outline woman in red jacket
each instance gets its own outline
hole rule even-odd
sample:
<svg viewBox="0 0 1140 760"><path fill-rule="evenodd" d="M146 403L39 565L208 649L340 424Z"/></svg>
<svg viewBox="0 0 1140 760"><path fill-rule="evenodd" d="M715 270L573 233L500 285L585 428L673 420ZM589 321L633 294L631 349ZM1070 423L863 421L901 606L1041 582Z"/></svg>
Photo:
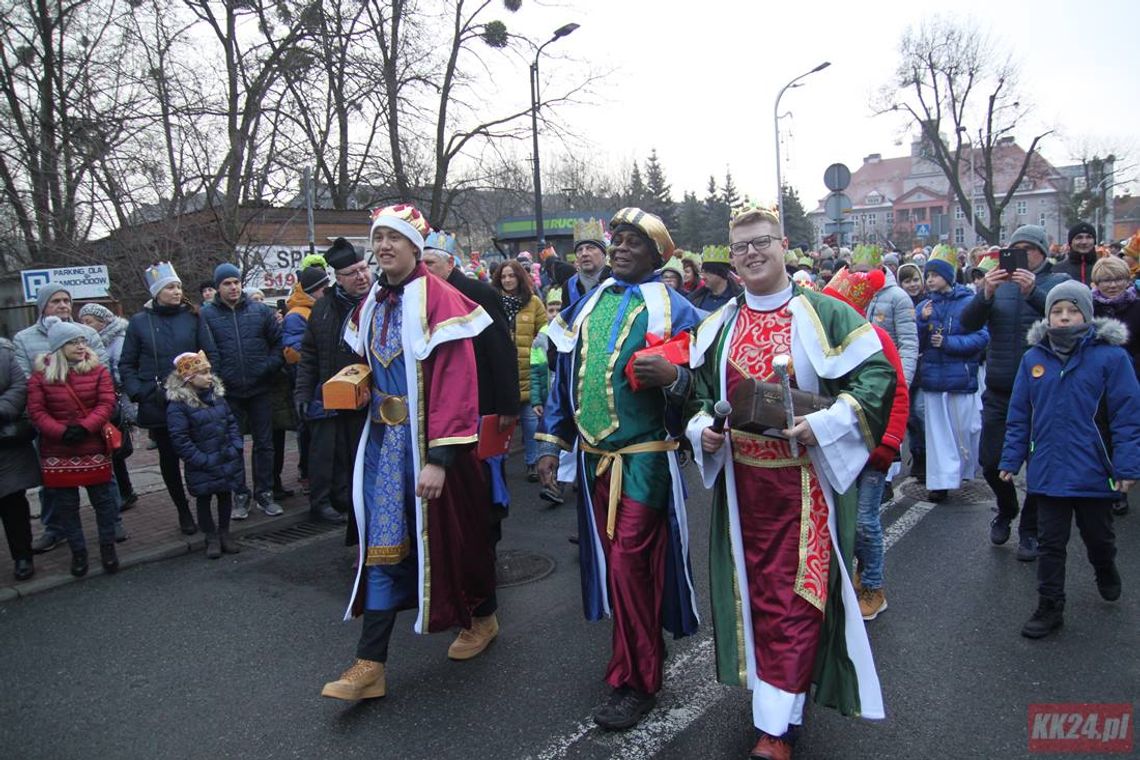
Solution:
<svg viewBox="0 0 1140 760"><path fill-rule="evenodd" d="M116 500L112 490L112 461L102 430L110 419L115 402L114 384L110 374L87 344L79 324L48 317L48 339L50 352L36 359L34 372L28 383L28 415L39 432L39 453L44 486L57 505L57 512L72 552L71 573L77 577L85 575L88 569L87 551L79 514L79 486L85 486L96 513L102 566L108 574L118 569L115 541Z"/></svg>

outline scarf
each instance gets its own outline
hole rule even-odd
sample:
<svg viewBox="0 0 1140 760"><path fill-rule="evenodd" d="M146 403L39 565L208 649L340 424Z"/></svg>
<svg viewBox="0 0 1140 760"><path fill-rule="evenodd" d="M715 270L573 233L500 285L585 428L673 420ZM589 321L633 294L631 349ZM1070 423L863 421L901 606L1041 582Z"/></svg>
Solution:
<svg viewBox="0 0 1140 760"><path fill-rule="evenodd" d="M386 342L391 316L393 311L400 308L400 303L406 284L421 276L426 276L427 272L426 266L421 262L417 262L415 266L407 276L399 284L393 284L388 282L386 275L382 274L379 281L379 287L375 296L377 304L388 301L390 307L385 310L380 336L380 343Z"/></svg>
<svg viewBox="0 0 1140 760"><path fill-rule="evenodd" d="M577 272L578 281L582 288L582 293L590 292L600 281L601 269L593 275L588 275L582 272Z"/></svg>
<svg viewBox="0 0 1140 760"><path fill-rule="evenodd" d="M116 339L125 334L129 324L127 320L119 317L116 317L99 332L100 338L105 346L110 346Z"/></svg>
<svg viewBox="0 0 1140 760"><path fill-rule="evenodd" d="M1126 288L1123 292L1114 298L1109 298L1103 295L1099 289L1093 288L1092 295L1095 302L1103 306L1109 307L1109 311L1114 312L1125 309L1137 300L1138 296L1136 288L1131 286Z"/></svg>
<svg viewBox="0 0 1140 760"><path fill-rule="evenodd" d="M513 330L516 320L517 315L523 306L521 299L504 292L500 292L500 299L509 324Z"/></svg>
<svg viewBox="0 0 1140 760"><path fill-rule="evenodd" d="M1085 336L1092 329L1091 325L1082 323L1065 327L1049 327L1047 331L1048 339L1053 351L1062 358L1063 364L1067 362Z"/></svg>
<svg viewBox="0 0 1140 760"><path fill-rule="evenodd" d="M346 309L350 312L354 310L364 298L363 294L359 296L353 296L348 293L337 283L333 289L333 296L342 304L348 308Z"/></svg>

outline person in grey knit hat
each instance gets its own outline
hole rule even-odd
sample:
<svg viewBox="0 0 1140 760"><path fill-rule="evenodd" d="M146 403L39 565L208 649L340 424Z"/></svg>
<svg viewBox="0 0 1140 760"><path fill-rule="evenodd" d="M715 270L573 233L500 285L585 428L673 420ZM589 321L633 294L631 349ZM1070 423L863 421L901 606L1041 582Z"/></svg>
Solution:
<svg viewBox="0 0 1140 760"><path fill-rule="evenodd" d="M71 341L79 339L86 340L89 329L83 325L75 322L63 321L57 317L52 316L45 318L44 322L48 329L48 341L49 353L54 353Z"/></svg>
<svg viewBox="0 0 1140 760"><path fill-rule="evenodd" d="M1052 310L1054 305L1059 301L1069 301L1076 305L1084 318L1085 325L1091 323L1093 316L1093 303L1092 294L1088 287L1074 280L1070 280L1061 283L1052 288L1047 295L1045 313L1047 317Z"/></svg>
<svg viewBox="0 0 1140 760"><path fill-rule="evenodd" d="M27 377L31 376L35 360L39 356L49 352L47 330L43 320L51 315L67 322L72 322L72 301L70 291L58 285L49 283L40 287L37 292L37 321L17 334L13 339L16 361ZM98 334L89 328L83 327L88 344L96 353L103 364L108 363L104 345Z"/></svg>

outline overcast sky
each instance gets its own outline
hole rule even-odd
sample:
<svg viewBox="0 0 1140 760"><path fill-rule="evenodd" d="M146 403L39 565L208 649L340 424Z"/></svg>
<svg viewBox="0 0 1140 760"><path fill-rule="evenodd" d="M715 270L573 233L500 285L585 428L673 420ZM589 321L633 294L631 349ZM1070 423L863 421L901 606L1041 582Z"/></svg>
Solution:
<svg viewBox="0 0 1140 760"><path fill-rule="evenodd" d="M539 3L525 0L518 14L503 14L512 31L540 41L565 22L579 22L582 28L548 47L542 58L543 79L558 85L561 71L612 70L599 88L595 105L563 110L567 127L596 145L596 159L611 168L645 158L654 146L668 173L676 201L688 188L703 196L709 173L721 178L730 165L739 190L765 202L775 200L774 98L784 83L827 59L832 65L783 95L780 111L793 113L781 123L786 136L785 180L799 190L809 210L825 192L821 177L826 166L839 160L855 171L866 154L905 155L910 143L898 118L871 115L870 98L890 79L898 61L897 44L905 28L951 5L881 0L872 3L745 0L571 0ZM1127 164L1140 162L1136 133L1140 120L1140 4L1132 0L956 0L956 16L975 20L1004 44L1021 64L1020 102L1034 104L1034 113L1016 133L1022 146L1037 132L1055 129L1043 145L1044 156L1057 165L1071 162L1087 145L1131 154ZM516 76L495 76L502 98L527 101L525 64Z"/></svg>

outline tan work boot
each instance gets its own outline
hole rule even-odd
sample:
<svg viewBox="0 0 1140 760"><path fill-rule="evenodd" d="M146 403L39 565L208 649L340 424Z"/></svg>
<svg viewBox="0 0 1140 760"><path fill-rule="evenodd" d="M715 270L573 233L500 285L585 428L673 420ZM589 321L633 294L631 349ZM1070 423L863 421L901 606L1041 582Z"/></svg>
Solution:
<svg viewBox="0 0 1140 760"><path fill-rule="evenodd" d="M499 632L499 626L496 615L493 614L489 616L473 618L471 628L461 630L458 636L448 649L448 658L455 660L465 660L473 658L483 652Z"/></svg>
<svg viewBox="0 0 1140 760"><path fill-rule="evenodd" d="M383 663L361 659L356 659L353 665L342 674L339 680L326 683L321 692L322 696L350 701L382 697L386 695L385 667Z"/></svg>
<svg viewBox="0 0 1140 760"><path fill-rule="evenodd" d="M868 589L864 588L859 593L859 603L861 615L866 622L874 619L882 612L888 608L887 600L882 589Z"/></svg>

